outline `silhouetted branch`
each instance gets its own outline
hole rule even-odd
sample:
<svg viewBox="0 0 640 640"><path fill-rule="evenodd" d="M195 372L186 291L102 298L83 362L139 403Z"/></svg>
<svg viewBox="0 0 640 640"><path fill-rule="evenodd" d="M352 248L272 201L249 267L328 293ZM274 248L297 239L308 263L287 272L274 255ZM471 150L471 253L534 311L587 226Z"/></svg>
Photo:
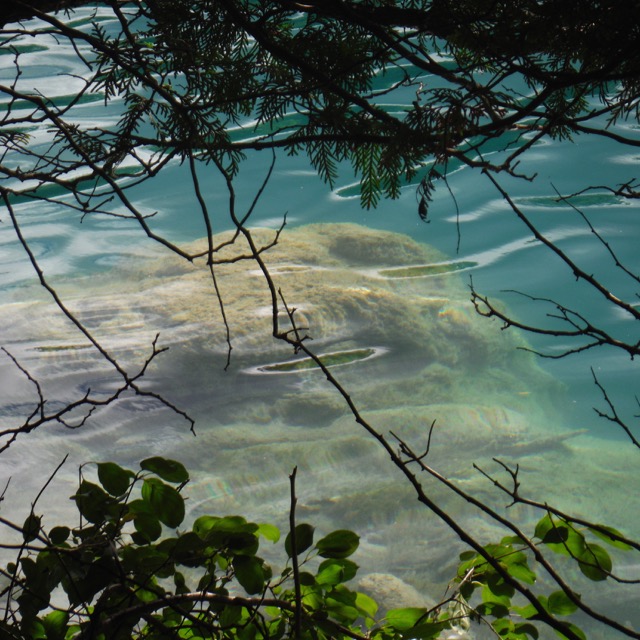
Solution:
<svg viewBox="0 0 640 640"><path fill-rule="evenodd" d="M582 352L598 346L609 345L627 352L632 358L640 354L640 340L634 342L617 338L603 328L595 325L583 314L553 300L512 291L533 301L542 302L555 306L557 314L547 314L547 317L558 320L572 328L568 330L543 327L517 321L508 313L500 310L485 297L479 294L471 282L472 301L479 315L497 318L503 322L503 328L514 327L530 333L555 337L586 338L590 341L575 348L568 348L560 354L534 352L546 358L562 358L568 355ZM593 275L585 271L556 244L543 235L502 187L489 171L484 172L516 215L527 227L535 239L542 243L565 263L577 280L583 280L609 303L629 315L635 320L640 320L640 312L635 305L625 301L612 293ZM569 197L565 200L584 220L591 232L606 249L617 267L621 269L636 282L640 282L640 278L623 265L609 244L596 230L584 214L570 202Z"/></svg>
<svg viewBox="0 0 640 640"><path fill-rule="evenodd" d="M594 276L588 273L578 266L558 245L554 243L541 233L538 229L528 218L507 192L502 188L495 177L489 171L483 171L487 176L519 219L527 226L533 237L544 245L553 253L560 258L571 271L577 280L582 280L586 282L608 302L623 310L632 316L636 320L640 320L640 311L630 304L624 301L613 294Z"/></svg>
<svg viewBox="0 0 640 640"><path fill-rule="evenodd" d="M579 215L590 231L597 239L602 246L606 249L610 256L616 267L620 268L626 275L638 283L640 283L640 276L629 269L622 263L608 241L598 232L584 212L571 201L579 193L584 193L589 190L602 189L599 187L591 187L587 190L582 191L568 196L562 196L555 186L551 185L558 196L558 200L566 203ZM621 190L625 189L627 194L623 197L640 197L640 194L637 193L632 196L628 188L631 183L628 183L616 190L609 190L616 195L621 195Z"/></svg>
<svg viewBox="0 0 640 640"><path fill-rule="evenodd" d="M592 367L591 371L593 378L595 384L601 392L606 403L609 409L609 413L600 410L594 407L594 410L598 416L618 425L627 435L633 444L638 448L640 448L640 441L636 438L631 429L623 420L619 415L614 405L606 391L598 379Z"/></svg>
<svg viewBox="0 0 640 640"><path fill-rule="evenodd" d="M574 516L556 508L548 504L533 500L522 496L520 492L520 483L518 479L519 467L517 464L515 469L495 457L493 460L509 474L513 486L509 487L504 484L475 464L474 467L494 485L510 497L512 501L509 507L518 504L523 504L528 505L547 513L552 514L564 520L590 529L598 532L613 541L621 543L640 551L640 542L634 540L614 531L609 527L580 518Z"/></svg>
<svg viewBox="0 0 640 640"><path fill-rule="evenodd" d="M290 485L290 501L289 524L289 529L291 556L295 595L294 628L294 636L295 640L300 640L301 636L302 608L302 601L298 559L298 551L296 529L296 517L295 513L297 501L295 486L297 467L295 467L289 477Z"/></svg>
<svg viewBox="0 0 640 640"><path fill-rule="evenodd" d="M550 299L533 296L519 291L508 290L504 293L513 293L537 302L542 302L555 307L558 314L547 314L547 317L563 322L574 328L570 330L547 328L518 321L509 314L493 305L487 297L480 294L476 291L471 280L471 300L478 314L487 318L496 318L503 322L502 330L514 327L529 333L554 337L583 338L592 339L586 344L564 350L559 354L552 354L535 350L528 347L518 347L522 350L530 351L542 357L552 359L558 359L597 347L607 345L624 350L633 357L640 354L640 344L631 344L615 338L604 330L590 323L584 315Z"/></svg>

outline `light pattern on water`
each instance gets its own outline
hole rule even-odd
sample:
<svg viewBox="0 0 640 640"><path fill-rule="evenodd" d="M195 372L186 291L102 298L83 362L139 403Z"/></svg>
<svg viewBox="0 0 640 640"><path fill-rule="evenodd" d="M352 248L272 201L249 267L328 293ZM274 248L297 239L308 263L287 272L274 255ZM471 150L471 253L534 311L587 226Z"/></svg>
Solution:
<svg viewBox="0 0 640 640"><path fill-rule="evenodd" d="M637 330L623 313L611 314L549 251L534 241L484 177L460 166L448 175L456 204L445 187L436 192L428 225L418 219L414 184L405 185L399 200L382 202L376 211L360 210L357 189L347 171L330 191L302 158L281 157L252 221L256 226L276 229L287 214L286 257L274 258L274 273L288 285L292 304L305 316L320 353L379 349L378 357L345 364L340 375L369 418L408 437L423 438L434 418L446 436L435 437L434 450L444 471L478 492L487 491L470 464L500 454L520 460L528 487L540 496L553 488L536 470L554 468L552 483L574 483L580 493L568 506L607 522L638 531L638 520L620 521L617 485L636 481L622 438L593 414L594 390L589 367L594 367L623 409L632 408L636 382L632 364L613 351L593 351L565 360L539 363L515 348L524 345L520 337L472 315L465 286L470 274L478 291L506 299L514 313L543 319L548 310L504 289L558 300L591 313L613 330L632 335ZM366 541L360 561L367 567L392 571L424 587L441 586L451 565L450 536L439 524L419 522L432 544L425 566L417 566L415 548L409 544L420 516L383 462L315 370L274 377L245 374L291 358L291 353L270 344L260 311L269 305L255 276L232 269L225 276L231 303L234 351L231 370L224 373L225 345L215 302L202 294L201 283L184 265L171 263L133 221L114 218L85 218L50 203L24 201L15 206L32 248L48 276L73 305L74 310L124 361L139 362L158 329L170 350L149 377L151 384L193 408L199 422L197 441L147 399L126 398L74 434L61 430L28 436L6 456L3 474L21 478L34 468L51 469L70 448L76 461L112 458L130 463L150 453L175 455L196 472L192 509L251 511L258 508L277 522L287 511L287 475L293 463L301 467L301 511L326 526L359 528ZM545 235L585 265L622 298L633 296L607 253L575 210L557 200L554 187L564 194L577 192L592 184L619 184L631 178L638 158L621 152L605 140L580 138L573 143L547 142L533 148L521 170L539 175L534 182L505 180L505 186ZM63 319L53 315L8 224L0 228L1 343L41 380L59 403L85 388L113 388L109 370ZM132 189L129 196L151 215L154 229L177 242L192 242L205 233L184 167L173 163L159 179ZM603 193L586 193L573 200L631 267L637 269L638 207ZM83 74L73 51L52 41L26 55L24 82L61 101L71 97L81 81L57 73ZM32 404L32 389L6 358L0 363L3 382L3 418L22 415ZM241 204L251 201L271 159L250 155L239 178ZM77 122L108 125L118 118L120 105L87 99L78 107ZM226 196L219 178L202 169L203 194L213 209L226 210ZM533 337L533 347L556 354L572 345ZM69 495L76 477L71 465L61 479ZM11 79L11 60L0 58L3 81ZM47 144L47 131L34 129L34 144ZM489 538L493 531L470 519L480 535ZM464 265L446 275L432 265ZM228 219L219 218L216 233L231 227ZM374 235L369 229L392 231L404 236ZM34 491L42 479L30 473ZM332 223L326 227L303 227L313 223Z"/></svg>

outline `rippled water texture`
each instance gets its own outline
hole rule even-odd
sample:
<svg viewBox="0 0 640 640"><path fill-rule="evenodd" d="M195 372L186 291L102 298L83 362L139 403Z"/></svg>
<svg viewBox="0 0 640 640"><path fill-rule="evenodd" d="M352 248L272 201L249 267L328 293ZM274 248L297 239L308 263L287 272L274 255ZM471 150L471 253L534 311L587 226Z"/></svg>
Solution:
<svg viewBox="0 0 640 640"><path fill-rule="evenodd" d="M520 347L529 345L523 337L475 314L469 302L469 276L480 292L503 298L516 315L530 312L524 298L500 292L515 289L596 309L598 304L544 248L535 243L481 176L459 167L449 178L460 214L446 189L436 193L429 225L419 221L414 185L406 185L399 200L383 202L375 212L363 212L348 174L333 192L323 185L302 158L281 158L252 221L258 239L267 244L287 213L287 225L278 245L264 256L298 324L372 424L423 449L435 420L429 458L438 470L497 505L507 502L472 468L473 462L495 471L494 456L520 465L525 493L637 535L638 515L628 509L620 485L637 491L636 454L611 426L598 420L591 407L599 401L588 370L593 366L621 404L632 398L637 379L625 357L604 350L557 362L541 362ZM15 207L31 246L51 280L80 319L122 363L135 370L149 354L154 337L170 348L151 365L144 383L196 418L195 438L185 423L152 400L127 396L76 431L49 428L23 438L4 455L0 476L11 479L3 515L24 518L24 506L66 452L72 456L58 478L63 496L72 494L79 462L110 459L128 465L153 453L180 459L193 472L190 512L236 512L284 524L288 507L288 474L298 465L299 516L321 527L353 528L364 537L358 561L368 571L390 572L439 598L455 562L450 531L416 506L411 492L316 368L270 337L270 303L264 278L245 262L224 266L216 272L231 330L232 364L226 371L227 341L211 280L202 264L189 265L153 245L132 222L107 218L81 220L56 204L23 202ZM0 341L41 384L50 402L61 404L90 390L109 392L118 383L113 371L48 300L5 218L0 228ZM601 140L578 139L574 145L554 142L535 146L522 170L538 173L537 180L508 183L512 195L543 230L615 287L619 280L608 256L575 211L558 201L552 186L567 194L590 185L628 181L637 162ZM204 230L181 166L168 166L163 177L131 192L138 204L156 214L153 228L181 244L197 243ZM637 270L638 208L607 194L585 194L574 202ZM53 74L82 72L71 49L46 41L23 55L24 79L60 101L74 94L74 79ZM17 422L34 409L34 388L9 358L0 356L2 422ZM240 177L241 204L250 201L266 170L265 159L250 155ZM449 496L446 506L482 539L491 540L496 530ZM88 99L79 108L79 117L94 123L116 119L119 108ZM220 183L202 169L204 195L213 208L226 206ZM532 345L555 353L566 345L534 338ZM602 320L623 332L629 319L613 315ZM536 516L524 509L512 509L508 515L524 523ZM10 59L0 56L3 81L11 76ZM220 233L230 226L223 216L215 222ZM444 489L436 484L428 490L444 499ZM608 606L625 606L624 593ZM63 512L65 500L49 506ZM456 254L458 224L462 240Z"/></svg>

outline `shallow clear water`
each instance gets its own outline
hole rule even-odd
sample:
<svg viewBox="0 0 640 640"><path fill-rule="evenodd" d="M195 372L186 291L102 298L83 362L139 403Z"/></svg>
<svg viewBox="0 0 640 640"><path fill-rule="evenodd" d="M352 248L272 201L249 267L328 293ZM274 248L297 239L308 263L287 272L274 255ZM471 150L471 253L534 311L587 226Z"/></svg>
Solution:
<svg viewBox="0 0 640 640"><path fill-rule="evenodd" d="M362 211L348 168L333 191L321 182L303 158L281 157L251 222L255 227L277 228L287 214L287 229L272 265L289 298L309 322L313 343L321 354L373 350L376 357L348 359L333 370L365 414L382 432L393 430L417 443L423 442L432 420L437 418L433 463L468 488L503 505L470 465L497 455L520 463L529 494L637 534L639 525L617 490L622 482L637 491L634 457L622 433L597 417L592 406L603 406L589 371L592 367L622 409L633 412L637 381L634 363L610 349L593 350L564 360L536 360L519 349L524 338L474 314L468 302L469 277L480 293L503 299L516 316L543 318L545 311L506 289L554 299L590 312L631 341L638 330L625 316L611 314L547 249L536 243L485 178L462 167L449 176L459 211L445 187L436 192L428 225L419 220L414 185L407 185L398 201L383 201L375 211ZM54 428L27 436L4 454L1 477L13 477L4 512L15 515L67 451L73 455L59 479L69 495L76 477L73 463L111 459L130 465L151 453L179 458L194 472L192 511L234 511L283 523L288 509L287 474L298 464L302 515L322 527L346 527L360 531L365 542L359 561L367 571L389 571L438 597L451 574L451 532L419 511L402 479L361 431L317 370L268 371L293 355L272 343L264 315L268 302L262 280L243 269L220 270L221 285L228 301L234 350L230 369L225 372L225 343L215 299L194 273L145 237L136 222L110 218L84 219L55 204L23 202L16 207L25 235L48 277L92 330L130 366L143 360L157 331L168 350L149 371L148 383L197 419L195 440L184 422L152 401L130 397L103 411L77 432ZM41 382L53 401L61 403L88 389L111 389L116 382L109 367L84 346L81 336L48 303L5 215L0 230L0 342ZM534 181L505 181L504 186L544 232L622 298L635 295L576 211L555 201L554 187L566 195L592 184L619 184L631 178L638 159L603 140L578 138L574 144L551 142L535 146L522 169L538 175ZM193 242L206 233L184 167L167 166L162 178L130 191L131 199L153 213L152 228L177 243ZM612 197L585 194L579 205L629 267L638 271L638 207ZM45 42L46 50L28 53L25 79L58 96L72 95L75 84L66 77L52 81L51 73L80 72L72 50ZM33 389L5 356L1 361L3 420L17 420L33 407ZM216 233L229 229L225 191L213 172L203 167L200 175L207 203L223 212L214 222ZM249 156L237 184L241 204L248 205L267 170L269 158ZM413 278L393 278L394 269L451 261L465 268ZM451 510L482 538L491 539L497 531L448 497ZM93 123L117 118L118 108L89 101L80 106L79 117ZM527 337L533 348L555 354L567 346L555 339ZM0 62L3 81L12 74L7 55ZM525 523L535 515L524 510L513 516ZM553 441L576 430L585 432L561 443Z"/></svg>

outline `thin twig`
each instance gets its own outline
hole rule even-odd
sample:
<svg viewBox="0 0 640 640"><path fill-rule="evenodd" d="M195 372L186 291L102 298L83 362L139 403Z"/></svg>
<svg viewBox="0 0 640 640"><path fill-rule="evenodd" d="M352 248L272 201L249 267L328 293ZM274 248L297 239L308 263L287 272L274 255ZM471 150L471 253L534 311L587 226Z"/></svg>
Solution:
<svg viewBox="0 0 640 640"><path fill-rule="evenodd" d="M302 600L297 548L296 529L296 520L295 513L297 500L295 488L295 482L297 471L297 465L289 476L290 484L290 495L289 532L295 596L294 627L294 636L296 640L300 640L301 636L302 606Z"/></svg>

